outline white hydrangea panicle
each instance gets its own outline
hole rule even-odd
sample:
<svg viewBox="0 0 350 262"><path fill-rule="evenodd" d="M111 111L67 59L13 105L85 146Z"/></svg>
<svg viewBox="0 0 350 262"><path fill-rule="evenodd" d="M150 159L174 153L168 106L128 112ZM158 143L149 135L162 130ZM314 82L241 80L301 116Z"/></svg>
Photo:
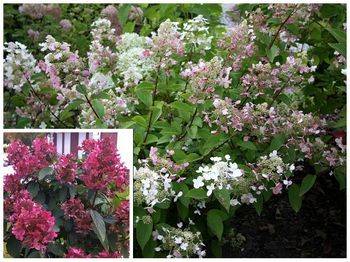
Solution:
<svg viewBox="0 0 350 262"><path fill-rule="evenodd" d="M261 156L255 165L252 165L254 174L256 175L258 181L260 181L260 185L266 187L269 181L273 182L274 187L267 189L272 189L273 194L278 194L282 192L283 186L289 187L293 183L290 179L292 173L295 169L294 164L289 164L285 163L276 150L274 150L267 156Z"/></svg>
<svg viewBox="0 0 350 262"><path fill-rule="evenodd" d="M181 221L177 226L179 227L164 226L157 230L153 231L152 235L154 240L159 243L155 250L157 252L168 252L167 258L184 258L197 257L201 258L206 256L205 246L202 240L201 233L198 231L193 232L190 228L183 228L183 224Z"/></svg>
<svg viewBox="0 0 350 262"><path fill-rule="evenodd" d="M9 42L4 44L4 50L6 54L6 58L4 60L4 86L7 88L13 89L19 93L22 89L23 85L27 82L32 82L30 77L34 74L40 72L36 66L37 62L33 56L28 50L26 46L18 42Z"/></svg>
<svg viewBox="0 0 350 262"><path fill-rule="evenodd" d="M212 157L211 160L214 164L199 167L196 172L200 174L200 175L196 177L193 181L194 188L205 188L208 198L212 194L214 190L226 189L231 190L236 182L244 175L243 170L239 169L237 164L230 161L230 156L226 155L224 160L220 157Z"/></svg>
<svg viewBox="0 0 350 262"><path fill-rule="evenodd" d="M115 65L117 55L115 51L117 39L114 28L112 28L111 23L108 19L100 18L94 22L93 21L91 33L93 39L90 45L90 49L87 55L88 55L89 69L90 73L93 73L97 71L102 68L109 68L113 72Z"/></svg>
<svg viewBox="0 0 350 262"><path fill-rule="evenodd" d="M144 166L137 169L134 175L134 197L136 201L140 204L144 203L148 209L152 208L156 205L175 198L177 199L179 197L172 188L171 184L173 176L169 174L164 174L159 171L155 171L151 169L148 165L144 165Z"/></svg>
<svg viewBox="0 0 350 262"><path fill-rule="evenodd" d="M204 52L211 49L211 45L213 36L210 36L209 33L208 20L203 17L203 15L198 15L198 16L190 20L189 20L183 24L182 34L181 37L187 45L189 45L188 49L192 51L194 47L195 51L197 51Z"/></svg>
<svg viewBox="0 0 350 262"><path fill-rule="evenodd" d="M83 60L78 56L78 51L72 52L68 43L64 42L58 42L55 38L50 35L48 35L45 40L45 42L39 44L41 47L41 51L48 53L44 56L44 61L39 61L38 66L49 78L52 86L63 94L63 99L58 99L61 100L67 99L70 100L80 95L75 91L76 85L83 83L86 78Z"/></svg>
<svg viewBox="0 0 350 262"><path fill-rule="evenodd" d="M96 92L115 87L115 85L110 74L105 74L98 72L97 72L93 74L89 81L88 87L92 92Z"/></svg>
<svg viewBox="0 0 350 262"><path fill-rule="evenodd" d="M184 43L181 38L181 34L178 22L173 22L168 19L161 23L158 28L157 33L152 32L152 50L156 56L159 64L160 68L164 69L168 69L172 66L177 64L177 60L173 57L177 55L180 56L184 56L184 47L185 49Z"/></svg>
<svg viewBox="0 0 350 262"><path fill-rule="evenodd" d="M189 101L194 104L200 104L204 103L204 100L209 98L215 92L215 87L220 86L228 88L231 82L229 75L231 68L229 67L227 68L223 66L223 59L218 56L214 56L211 60L207 62L201 59L200 59L198 63L196 64L189 62L186 66L181 72L180 75L188 81L188 86L186 92L190 94Z"/></svg>
<svg viewBox="0 0 350 262"><path fill-rule="evenodd" d="M156 64L153 56L153 52L150 51L151 45L151 39L139 35L135 33L126 33L121 35L117 43L118 60L116 65L116 69L118 73L122 76L123 83L125 87L133 86L138 84L142 80L149 79L156 69Z"/></svg>

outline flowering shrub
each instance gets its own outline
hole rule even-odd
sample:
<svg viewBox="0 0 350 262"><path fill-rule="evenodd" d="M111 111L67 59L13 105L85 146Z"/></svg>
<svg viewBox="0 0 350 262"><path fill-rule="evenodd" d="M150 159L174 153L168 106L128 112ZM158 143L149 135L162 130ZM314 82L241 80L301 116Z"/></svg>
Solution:
<svg viewBox="0 0 350 262"><path fill-rule="evenodd" d="M346 120L345 78L346 70L346 14L344 5L263 4L259 5L237 5L233 12L240 15L227 24L221 24L221 9L219 5L123 5L105 7L94 21L85 26L89 36L84 48L76 46L75 39L61 39L58 33L42 37L41 44L37 43L32 54L28 48L8 38L5 62L5 125L20 127L120 127L133 129L135 162L134 183L134 214L135 242L134 256L153 257L188 257L221 256L223 242L231 242L235 248L244 240L244 236L228 228L236 210L243 205L253 206L259 215L272 196L287 193L293 211L299 212L306 193L312 188L318 176L330 175L339 182L340 190L345 188ZM82 168L93 172L93 176L80 177L89 189L105 188L104 182L93 183L101 177L109 177L108 169L103 174L94 162L89 160ZM68 254L87 255L76 247L72 247ZM71 218L79 222L85 215L79 212ZM80 203L72 201L77 211L82 209ZM312 166L312 172L303 171L304 166ZM63 169L71 165L63 159ZM76 172L67 173L67 179ZM237 240L226 240L230 236ZM38 51L38 45L45 50Z"/></svg>
<svg viewBox="0 0 350 262"><path fill-rule="evenodd" d="M7 252L13 257L127 257L129 246L129 209L128 190L129 172L122 162L114 145L108 137L100 140L85 140L81 148L83 155L83 159L77 159L73 154L57 155L55 147L47 138L38 137L33 140L31 147L19 140L15 140L9 144L6 151L8 164L14 168L14 174L7 174L4 178L5 239Z"/></svg>

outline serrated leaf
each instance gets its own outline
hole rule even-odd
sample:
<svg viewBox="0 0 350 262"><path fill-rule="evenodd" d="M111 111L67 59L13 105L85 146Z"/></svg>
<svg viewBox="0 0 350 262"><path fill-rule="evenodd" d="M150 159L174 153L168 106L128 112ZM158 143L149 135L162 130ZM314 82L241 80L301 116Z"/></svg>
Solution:
<svg viewBox="0 0 350 262"><path fill-rule="evenodd" d="M345 57L346 57L346 43L329 43L328 45L332 47L334 49L339 53Z"/></svg>
<svg viewBox="0 0 350 262"><path fill-rule="evenodd" d="M275 136L274 137L271 142L269 147L268 151L271 152L274 150L276 150L280 149L281 146L284 145L285 141L285 136L284 134L280 134Z"/></svg>
<svg viewBox="0 0 350 262"><path fill-rule="evenodd" d="M91 101L91 103L94 109L99 117L100 118L102 119L105 113L105 109L104 106L99 100L95 99Z"/></svg>
<svg viewBox="0 0 350 262"><path fill-rule="evenodd" d="M277 46L273 45L270 49L267 50L267 57L268 57L270 62L273 63L275 57L278 56L279 52L279 48Z"/></svg>
<svg viewBox="0 0 350 262"><path fill-rule="evenodd" d="M199 200L207 198L207 195L205 190L200 188L196 189L192 189L187 192L185 196L186 197L195 199Z"/></svg>
<svg viewBox="0 0 350 262"><path fill-rule="evenodd" d="M102 216L96 211L94 210L89 210L91 218L92 218L93 222L93 229L98 238L106 251L108 251L109 250L108 241L106 234L106 230L105 223Z"/></svg>
<svg viewBox="0 0 350 262"><path fill-rule="evenodd" d="M27 189L30 193L33 199L34 198L37 196L37 195L39 191L39 184L33 181L34 182L30 182L28 185Z"/></svg>
<svg viewBox="0 0 350 262"><path fill-rule="evenodd" d="M291 206L295 212L298 212L300 210L302 203L302 197L298 194L300 193L300 189L298 185L297 184L293 184L289 189L288 193L289 201L291 205Z"/></svg>
<svg viewBox="0 0 350 262"><path fill-rule="evenodd" d="M19 258L22 249L22 245L20 241L18 240L12 235L7 241L6 245L6 249L9 254L14 258Z"/></svg>
<svg viewBox="0 0 350 262"><path fill-rule="evenodd" d="M333 28L326 28L339 43L346 43L346 32L342 30Z"/></svg>
<svg viewBox="0 0 350 262"><path fill-rule="evenodd" d="M153 227L153 223L151 219L150 223L146 224L141 220L137 223L136 228L136 238L142 250L143 250L145 246L149 240L152 234Z"/></svg>
<svg viewBox="0 0 350 262"><path fill-rule="evenodd" d="M85 86L83 85L77 85L76 90L80 93L86 95L87 95L87 91Z"/></svg>
<svg viewBox="0 0 350 262"><path fill-rule="evenodd" d="M253 151L257 151L257 149L254 143L250 141L239 141L237 144L241 147L245 149L251 150Z"/></svg>
<svg viewBox="0 0 350 262"><path fill-rule="evenodd" d="M53 172L53 168L49 167L46 167L44 168L39 171L38 178L40 180L44 179L47 175L51 175Z"/></svg>
<svg viewBox="0 0 350 262"><path fill-rule="evenodd" d="M300 188L299 196L301 196L303 195L311 189L314 184L316 180L316 176L314 175L307 175L307 176L303 178Z"/></svg>
<svg viewBox="0 0 350 262"><path fill-rule="evenodd" d="M138 87L137 85L135 92L138 98L148 107L152 106L153 99L152 97L153 87L151 86L139 85Z"/></svg>
<svg viewBox="0 0 350 262"><path fill-rule="evenodd" d="M61 245L54 243L49 243L48 247L47 245L47 250L57 256L62 257L64 256L64 252Z"/></svg>
<svg viewBox="0 0 350 262"><path fill-rule="evenodd" d="M221 241L221 239L223 232L223 222L221 217L217 212L213 212L211 209L207 214L207 224L210 229L219 240Z"/></svg>
<svg viewBox="0 0 350 262"><path fill-rule="evenodd" d="M214 190L214 193L215 197L224 208L229 212L230 206L230 196L229 191L225 189L220 189L222 190Z"/></svg>

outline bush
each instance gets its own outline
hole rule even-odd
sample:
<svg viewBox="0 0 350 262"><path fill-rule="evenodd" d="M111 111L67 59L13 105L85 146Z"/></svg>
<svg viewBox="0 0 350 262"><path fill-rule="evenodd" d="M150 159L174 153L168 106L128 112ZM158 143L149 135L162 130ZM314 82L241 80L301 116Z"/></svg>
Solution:
<svg viewBox="0 0 350 262"><path fill-rule="evenodd" d="M12 141L7 148L7 154L8 164L13 166L14 174L7 174L4 179L5 240L7 253L13 257L128 257L129 239L129 203L128 196L129 172L121 162L115 147L108 137L100 140L85 140L82 145L83 159L78 159L72 154L58 156L54 145L45 138L38 137L33 140L31 148L19 140Z"/></svg>

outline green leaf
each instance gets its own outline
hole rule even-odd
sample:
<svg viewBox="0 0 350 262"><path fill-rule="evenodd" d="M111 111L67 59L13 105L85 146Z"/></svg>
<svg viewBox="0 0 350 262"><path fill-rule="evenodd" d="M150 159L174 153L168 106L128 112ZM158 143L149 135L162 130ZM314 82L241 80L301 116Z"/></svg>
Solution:
<svg viewBox="0 0 350 262"><path fill-rule="evenodd" d="M338 52L345 57L346 57L346 43L329 43L328 45L330 46Z"/></svg>
<svg viewBox="0 0 350 262"><path fill-rule="evenodd" d="M144 258L154 258L155 249L157 245L156 241L153 241L153 239L150 239L145 246L146 247L142 250L142 254Z"/></svg>
<svg viewBox="0 0 350 262"><path fill-rule="evenodd" d="M64 202L67 198L68 194L68 188L64 186L65 187L62 187L59 191L59 197L58 195L60 202Z"/></svg>
<svg viewBox="0 0 350 262"><path fill-rule="evenodd" d="M293 184L289 189L288 193L289 199L289 203L290 201L291 206L295 212L298 212L300 210L302 203L302 198L299 194L300 190L298 185L297 184Z"/></svg>
<svg viewBox="0 0 350 262"><path fill-rule="evenodd" d="M61 245L60 245L56 243L50 243L47 248L47 250L57 256L62 257L64 256L64 252Z"/></svg>
<svg viewBox="0 0 350 262"><path fill-rule="evenodd" d="M148 107L152 106L153 98L152 100L153 84L147 83L141 83L141 84L137 86L135 92L138 98Z"/></svg>
<svg viewBox="0 0 350 262"><path fill-rule="evenodd" d="M33 181L31 182L29 182L27 189L30 193L33 198L35 198L37 195L39 191L39 184Z"/></svg>
<svg viewBox="0 0 350 262"><path fill-rule="evenodd" d="M261 194L257 196L257 201L253 204L256 211L259 216L260 216L263 208L263 197Z"/></svg>
<svg viewBox="0 0 350 262"><path fill-rule="evenodd" d="M217 237L220 241L223 233L223 222L221 217L217 212L213 212L211 209L207 214L207 224L210 229Z"/></svg>
<svg viewBox="0 0 350 262"><path fill-rule="evenodd" d="M215 189L214 194L216 198L223 207L229 212L230 206L230 195L228 190L226 189L222 189L220 190L216 190Z"/></svg>
<svg viewBox="0 0 350 262"><path fill-rule="evenodd" d="M122 4L124 5L120 5L118 9L118 18L121 25L123 27L127 20L128 20L128 16L131 6L132 5L126 4Z"/></svg>
<svg viewBox="0 0 350 262"><path fill-rule="evenodd" d="M123 32L126 33L130 33L134 32L135 24L135 22L127 22L125 26L123 28Z"/></svg>
<svg viewBox="0 0 350 262"><path fill-rule="evenodd" d="M104 105L98 100L95 99L94 101L93 99L91 103L94 109L99 117L99 118L103 118L103 117L105 113Z"/></svg>
<svg viewBox="0 0 350 262"><path fill-rule="evenodd" d="M76 88L77 91L82 94L87 95L87 91L85 86L83 85L78 85Z"/></svg>
<svg viewBox="0 0 350 262"><path fill-rule="evenodd" d="M47 175L51 175L53 172L53 168L49 167L46 167L44 168L39 171L38 178L40 180L44 179Z"/></svg>
<svg viewBox="0 0 350 262"><path fill-rule="evenodd" d="M187 207L180 202L177 203L177 208L179 216L182 220L186 220L189 214L189 210L188 207Z"/></svg>
<svg viewBox="0 0 350 262"><path fill-rule="evenodd" d="M345 167L337 167L334 171L334 175L339 184L339 189L341 190L345 189L346 185L346 172Z"/></svg>
<svg viewBox="0 0 350 262"><path fill-rule="evenodd" d="M222 247L219 241L215 239L214 238L211 242L211 250L214 256L218 258L222 258Z"/></svg>
<svg viewBox="0 0 350 262"><path fill-rule="evenodd" d="M152 125L158 120L162 113L162 108L158 106L153 106L155 107L151 107L152 112L152 116L151 123Z"/></svg>
<svg viewBox="0 0 350 262"><path fill-rule="evenodd" d="M340 43L346 43L346 32L342 30L338 29L330 28L326 28L326 30L330 32L335 39Z"/></svg>
<svg viewBox="0 0 350 262"><path fill-rule="evenodd" d="M205 190L200 188L196 189L192 189L187 192L185 196L186 197L195 199L199 200L207 198L207 195Z"/></svg>
<svg viewBox="0 0 350 262"><path fill-rule="evenodd" d="M257 151L257 149L254 143L250 141L239 141L237 144L241 147L245 149L251 150L253 151Z"/></svg>
<svg viewBox="0 0 350 262"><path fill-rule="evenodd" d="M145 128L147 127L147 123L146 119L142 116L136 116L131 119L140 126Z"/></svg>
<svg viewBox="0 0 350 262"><path fill-rule="evenodd" d="M104 248L107 252L109 250L108 241L106 233L106 230L105 223L102 216L96 211L94 210L89 210L91 218L92 218L93 222L93 230L97 236Z"/></svg>
<svg viewBox="0 0 350 262"><path fill-rule="evenodd" d="M150 223L146 224L141 220L137 223L136 228L136 238L142 250L143 250L146 244L151 237L153 228L153 223L151 220Z"/></svg>
<svg viewBox="0 0 350 262"><path fill-rule="evenodd" d="M274 150L276 150L280 149L280 148L283 144L284 146L285 140L286 139L284 134L280 134L275 136L274 137L271 142L269 147L268 151L271 152Z"/></svg>
<svg viewBox="0 0 350 262"><path fill-rule="evenodd" d="M301 196L305 194L305 193L311 189L314 184L316 180L316 175L307 175L307 176L303 178L300 188L299 196Z"/></svg>
<svg viewBox="0 0 350 262"><path fill-rule="evenodd" d="M29 258L41 258L40 252L38 251L33 251L26 257Z"/></svg>
<svg viewBox="0 0 350 262"><path fill-rule="evenodd" d="M8 240L6 244L6 248L8 253L14 258L19 258L22 249L22 245L20 241L18 240L13 236L11 236Z"/></svg>
<svg viewBox="0 0 350 262"><path fill-rule="evenodd" d="M273 45L270 49L267 50L267 57L268 57L270 62L273 63L275 57L278 56L279 52L279 48L277 46Z"/></svg>

